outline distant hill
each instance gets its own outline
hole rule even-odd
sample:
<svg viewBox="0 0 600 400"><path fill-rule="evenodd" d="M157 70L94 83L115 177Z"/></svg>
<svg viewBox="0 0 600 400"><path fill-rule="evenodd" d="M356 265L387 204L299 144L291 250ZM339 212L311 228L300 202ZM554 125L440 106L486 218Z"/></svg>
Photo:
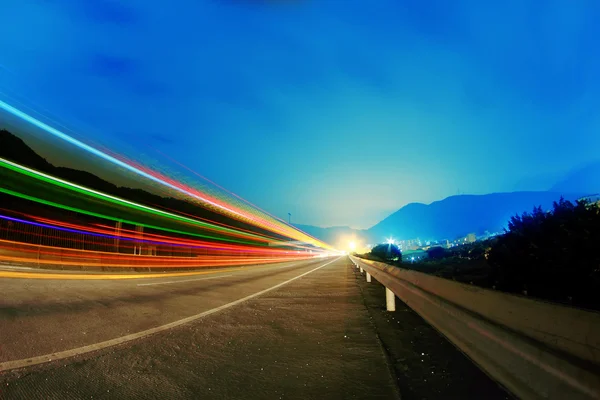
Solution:
<svg viewBox="0 0 600 400"><path fill-rule="evenodd" d="M497 193L482 195L462 195L452 196L430 204L414 203L408 204L367 230L355 230L348 227L337 227L325 228L306 225L295 225L300 229L322 240L335 244L341 237L355 235L370 244L383 242L385 238L392 236L399 239L408 239L419 238L423 240L433 239L437 240L448 239L453 240L458 237L471 233L482 234L486 231L493 232L502 231L511 217L518 213L530 212L536 205L548 210L562 195L566 200L575 201L584 194L569 194L565 192L555 192L547 191L531 192L523 191L521 192Z"/></svg>
<svg viewBox="0 0 600 400"><path fill-rule="evenodd" d="M346 227L323 228L304 225L298 226L315 237L333 242L342 235L348 236L354 234L371 243L378 243L391 236L402 239L420 238L424 240L433 239L454 239L472 232L480 234L486 231L495 232L503 230L511 216L519 213L530 212L535 205L547 209L562 196L568 200L573 201L585 196L600 194L600 162L595 162L574 170L559 179L554 179L552 174L536 177L519 182L519 187L529 187L550 188L549 190L531 191L518 191L506 193L495 193L483 195L464 195L452 196L430 204L414 203L408 204L367 230L356 230Z"/></svg>
<svg viewBox="0 0 600 400"><path fill-rule="evenodd" d="M551 187L550 191L565 193L581 193L585 195L590 195L600 193L600 162L595 162L575 170L569 173L555 184Z"/></svg>
<svg viewBox="0 0 600 400"><path fill-rule="evenodd" d="M566 199L572 201L578 199L582 195L551 192L525 192L497 193L482 195L464 195L452 196L440 201L433 202L429 205L418 203L408 204L366 231L372 240L381 241L381 238L390 236L407 239L413 238L430 239L454 239L472 232L480 234L487 230L491 232L500 231L505 227L510 217L516 214L532 210L534 206L540 206L544 209L549 209L554 201L558 200L562 194Z"/></svg>
<svg viewBox="0 0 600 400"><path fill-rule="evenodd" d="M1 129L0 132L0 157L40 171L47 171L54 168L51 164L33 150L21 139L8 131Z"/></svg>
<svg viewBox="0 0 600 400"><path fill-rule="evenodd" d="M0 130L0 157L31 168L40 171L48 173L76 183L83 184L94 189L113 193L118 190L117 186L94 175L88 172L64 167L57 167L48 162L46 159L39 155L33 150L20 138L5 130Z"/></svg>

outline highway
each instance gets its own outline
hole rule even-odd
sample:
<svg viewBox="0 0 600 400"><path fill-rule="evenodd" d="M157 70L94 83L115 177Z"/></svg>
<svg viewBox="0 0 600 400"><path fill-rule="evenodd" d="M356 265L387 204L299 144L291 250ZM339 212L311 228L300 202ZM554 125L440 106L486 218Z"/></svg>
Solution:
<svg viewBox="0 0 600 400"><path fill-rule="evenodd" d="M204 313L271 288L328 263L331 259L313 259L305 261L299 261L260 266L249 266L161 275L157 274L90 274L12 269L0 270L0 292L4 294L0 304L0 323L2 327L2 351L0 355L1 370L16 366L15 361L48 355L69 350L74 354L85 351L79 348L134 334L169 324Z"/></svg>
<svg viewBox="0 0 600 400"><path fill-rule="evenodd" d="M121 279L128 274L93 274L8 268L0 271L0 289L6 294L0 302L2 357L0 372L0 399L70 398L275 399L398 399L474 396L491 399L506 399L506 393L409 308L398 305L397 313L389 314L383 306L384 290L378 283L366 283L347 257L334 257L267 265L230 268L151 278L141 273L137 279Z"/></svg>
<svg viewBox="0 0 600 400"><path fill-rule="evenodd" d="M127 335L200 314L255 294L261 294L213 314L147 337L97 351L21 369L6 371L0 375L0 398L148 398L319 398L323 395L329 398L397 398L397 390L381 347L373 331L347 258L329 258L240 269L231 269L193 276L115 280L63 280L4 278L0 280L4 294L0 310L4 362L72 349Z"/></svg>
<svg viewBox="0 0 600 400"><path fill-rule="evenodd" d="M478 398L507 399L506 393L408 307L399 304L395 314L385 312L383 287L376 283L366 283L347 257L334 257L259 266L236 267L151 278L148 273L125 279L128 274L95 274L10 268L0 269L0 289L6 294L0 302L0 335L2 342L0 373L0 399L70 398L277 399L382 399L461 398L472 395Z"/></svg>

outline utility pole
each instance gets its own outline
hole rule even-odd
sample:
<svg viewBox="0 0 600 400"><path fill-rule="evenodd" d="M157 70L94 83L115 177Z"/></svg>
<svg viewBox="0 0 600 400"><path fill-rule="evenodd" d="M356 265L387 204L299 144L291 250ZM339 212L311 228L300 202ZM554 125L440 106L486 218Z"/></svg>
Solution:
<svg viewBox="0 0 600 400"><path fill-rule="evenodd" d="M292 213L288 212L288 223L291 227L291 214ZM292 239L292 238L290 237L289 239L291 243Z"/></svg>

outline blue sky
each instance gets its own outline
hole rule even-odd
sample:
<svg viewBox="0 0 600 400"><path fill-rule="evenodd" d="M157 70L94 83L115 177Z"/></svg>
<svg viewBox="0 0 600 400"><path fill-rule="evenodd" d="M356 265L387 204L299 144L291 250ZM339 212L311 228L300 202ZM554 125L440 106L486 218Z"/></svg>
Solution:
<svg viewBox="0 0 600 400"><path fill-rule="evenodd" d="M303 1L198 0L163 2L154 1L64 0L20 0L4 10L0 33L0 97L21 100L27 105L54 117L80 134L122 150L153 146L230 190L284 219L290 211L294 222L324 226L339 225L367 228L410 201L430 202L458 193L485 193L527 188L539 191L567 171L600 158L600 52L595 50L600 32L600 4L594 1L515 1L498 2L373 0Z"/></svg>

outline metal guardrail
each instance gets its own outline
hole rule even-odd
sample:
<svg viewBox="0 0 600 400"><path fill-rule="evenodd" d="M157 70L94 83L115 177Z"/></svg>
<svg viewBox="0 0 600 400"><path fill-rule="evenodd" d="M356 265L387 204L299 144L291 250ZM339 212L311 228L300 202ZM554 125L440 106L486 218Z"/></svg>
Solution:
<svg viewBox="0 0 600 400"><path fill-rule="evenodd" d="M366 272L368 282L374 278L386 287L388 310L393 311L396 295L448 339L490 376L519 398L528 399L600 399L600 313L577 309L459 283L449 280L372 261L349 256L355 266Z"/></svg>

